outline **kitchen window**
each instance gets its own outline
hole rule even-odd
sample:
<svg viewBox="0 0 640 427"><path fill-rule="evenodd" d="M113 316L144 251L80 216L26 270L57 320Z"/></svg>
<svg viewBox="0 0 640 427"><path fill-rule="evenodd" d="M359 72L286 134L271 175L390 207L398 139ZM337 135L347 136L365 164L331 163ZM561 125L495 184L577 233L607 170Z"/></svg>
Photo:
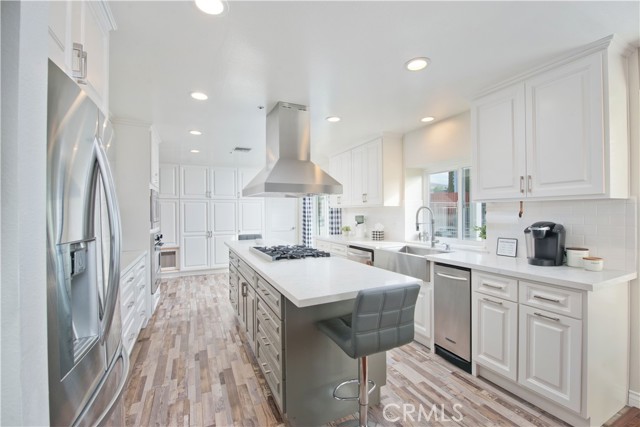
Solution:
<svg viewBox="0 0 640 427"><path fill-rule="evenodd" d="M482 241L480 234L485 222L486 207L484 203L477 203L471 202L470 195L471 187L470 168L462 168L435 173L427 174L427 201L434 214L434 232L436 237L448 238L469 241Z"/></svg>

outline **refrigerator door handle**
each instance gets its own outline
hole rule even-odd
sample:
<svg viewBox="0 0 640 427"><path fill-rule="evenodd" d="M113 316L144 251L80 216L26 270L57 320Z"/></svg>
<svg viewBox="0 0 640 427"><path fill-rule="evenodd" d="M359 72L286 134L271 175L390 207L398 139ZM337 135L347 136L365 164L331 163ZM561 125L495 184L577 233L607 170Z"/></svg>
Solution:
<svg viewBox="0 0 640 427"><path fill-rule="evenodd" d="M100 336L101 343L104 343L109 333L115 311L115 306L117 302L120 278L121 227L118 206L113 177L108 162L107 155L103 147L101 139L97 136L94 142L97 163L105 192L105 196L108 213L110 230L110 246L111 254L109 262L109 277L108 286L105 298L104 316L102 320L102 328Z"/></svg>

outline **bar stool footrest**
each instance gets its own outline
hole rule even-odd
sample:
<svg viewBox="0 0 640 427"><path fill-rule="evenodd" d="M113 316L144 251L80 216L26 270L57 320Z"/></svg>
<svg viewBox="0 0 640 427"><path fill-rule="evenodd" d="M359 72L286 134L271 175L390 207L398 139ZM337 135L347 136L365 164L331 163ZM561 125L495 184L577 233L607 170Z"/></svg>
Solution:
<svg viewBox="0 0 640 427"><path fill-rule="evenodd" d="M336 394L341 387L350 384L355 384L353 383L359 384L359 379L352 379L343 382L336 386L333 391L333 398L340 401L354 401L359 400L359 395L351 397L352 396L346 397L337 396ZM375 390L376 386L375 382L371 380L367 381L372 387L369 389L367 394L371 394Z"/></svg>

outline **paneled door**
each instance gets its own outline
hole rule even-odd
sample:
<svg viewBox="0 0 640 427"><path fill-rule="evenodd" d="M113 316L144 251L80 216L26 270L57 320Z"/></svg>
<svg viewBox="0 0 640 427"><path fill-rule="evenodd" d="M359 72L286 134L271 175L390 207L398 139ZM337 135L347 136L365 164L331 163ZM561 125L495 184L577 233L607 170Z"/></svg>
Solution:
<svg viewBox="0 0 640 427"><path fill-rule="evenodd" d="M299 213L299 200L292 198L267 198L265 207L266 211L266 237L270 239L278 239L293 244L298 244Z"/></svg>
<svg viewBox="0 0 640 427"><path fill-rule="evenodd" d="M179 233L178 227L179 221L179 200L170 200L162 199L159 201L160 207L160 230L163 235L163 241L165 245L170 247L179 245L178 239Z"/></svg>
<svg viewBox="0 0 640 427"><path fill-rule="evenodd" d="M236 213L236 200L217 200L211 202L211 212L212 216L211 220L212 226L212 230L214 234L234 234L237 232Z"/></svg>
<svg viewBox="0 0 640 427"><path fill-rule="evenodd" d="M209 181L209 172L207 166L182 166L181 169L180 185L181 189L180 196L182 198L194 199L199 198L208 198L210 195L208 179Z"/></svg>
<svg viewBox="0 0 640 427"><path fill-rule="evenodd" d="M253 200L249 198L238 201L238 234L263 234L263 218L264 204L262 200Z"/></svg>
<svg viewBox="0 0 640 427"><path fill-rule="evenodd" d="M577 412L581 409L582 325L581 321L554 313L526 306L521 304L519 318L519 376L518 381L521 385Z"/></svg>
<svg viewBox="0 0 640 427"><path fill-rule="evenodd" d="M517 382L517 351L518 345L517 338L518 304L498 298L486 296L474 291L472 304L476 309L476 318L473 319L476 339L475 348L473 349L475 362L512 380Z"/></svg>
<svg viewBox="0 0 640 427"><path fill-rule="evenodd" d="M182 232L180 249L181 259L181 270L192 270L205 269L209 268L210 262L210 239L211 233L209 229L209 202L205 200L181 201L181 230Z"/></svg>
<svg viewBox="0 0 640 427"><path fill-rule="evenodd" d="M210 168L210 177L211 181L210 186L212 193L211 197L216 198L226 198L233 199L237 197L236 186L236 169L226 168Z"/></svg>

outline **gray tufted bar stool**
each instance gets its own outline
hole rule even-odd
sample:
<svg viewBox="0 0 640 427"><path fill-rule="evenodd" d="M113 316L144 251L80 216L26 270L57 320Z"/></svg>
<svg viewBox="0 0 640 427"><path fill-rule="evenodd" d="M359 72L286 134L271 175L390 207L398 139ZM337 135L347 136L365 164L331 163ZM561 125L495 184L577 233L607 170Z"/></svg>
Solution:
<svg viewBox="0 0 640 427"><path fill-rule="evenodd" d="M353 312L348 315L324 320L317 323L318 328L331 339L351 358L359 360L359 379L349 380L340 384L334 389L333 396L338 400L359 400L359 425L363 427L367 426L368 395L375 389L375 382L368 380L368 365L367 356L392 349L411 342L414 337L414 315L416 302L420 288L419 284L388 286L360 291L356 297ZM352 397L341 397L337 395L339 388L347 384L357 382L359 386L358 396ZM373 386L370 390L368 384Z"/></svg>

